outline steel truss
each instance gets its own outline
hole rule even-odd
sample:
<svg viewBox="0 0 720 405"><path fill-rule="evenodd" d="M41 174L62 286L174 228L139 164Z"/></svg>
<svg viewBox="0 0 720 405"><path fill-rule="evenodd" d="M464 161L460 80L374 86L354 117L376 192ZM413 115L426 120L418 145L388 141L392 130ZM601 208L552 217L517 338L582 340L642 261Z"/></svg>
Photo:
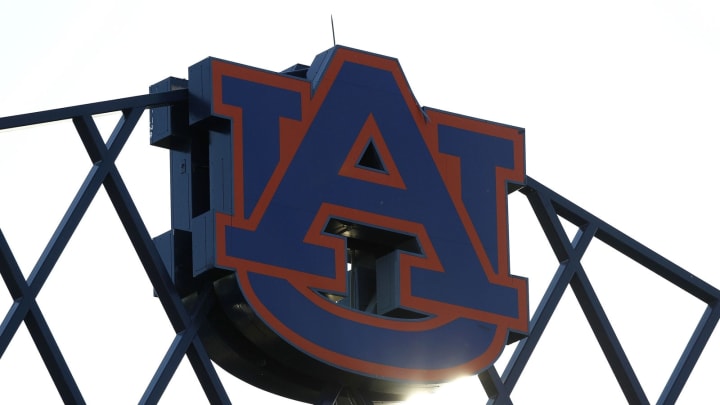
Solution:
<svg viewBox="0 0 720 405"><path fill-rule="evenodd" d="M170 91L15 116L0 119L0 130L62 120L72 120L93 165L28 278L24 277L7 242L0 230L0 273L14 301L0 325L0 358L4 353L20 325L24 322L63 401L69 404L85 404L84 399L37 303L36 298L98 190L104 186L176 334L173 341L141 399L139 404L153 404L158 402L183 357L187 356L210 403L227 405L231 402L198 336L198 331L213 302L210 285L202 289L193 307L189 309L184 306L167 270L115 165L115 161L144 111L152 107L187 108L187 90ZM558 261L559 266L531 320L528 337L519 342L502 376L492 367L478 376L489 398L488 404L501 405L512 404L510 396L568 284L576 297L628 402L634 404L650 404L581 264L581 259L592 241L598 239L706 304L706 309L684 350L657 403L665 405L676 401L720 318L720 290L699 279L536 181L529 177L521 191L528 199ZM122 116L106 144L102 138L92 116L121 110ZM371 403L359 393L348 392L342 387L328 387L327 396L316 405L342 405L335 401L343 391L355 403ZM570 241L561 224L560 217L579 227L576 235Z"/></svg>
<svg viewBox="0 0 720 405"><path fill-rule="evenodd" d="M528 199L559 263L558 268L531 320L528 337L519 342L501 378L493 366L478 376L490 399L487 404L500 405L512 404L510 395L532 354L564 292L569 284L575 295L628 403L633 404L650 404L639 381L581 264L581 260L594 238L599 240L707 304L705 311L683 352L657 403L661 405L674 404L681 392L720 318L720 291L559 195L528 176L526 186L521 191ZM572 223L579 228L571 242L563 229L560 217Z"/></svg>

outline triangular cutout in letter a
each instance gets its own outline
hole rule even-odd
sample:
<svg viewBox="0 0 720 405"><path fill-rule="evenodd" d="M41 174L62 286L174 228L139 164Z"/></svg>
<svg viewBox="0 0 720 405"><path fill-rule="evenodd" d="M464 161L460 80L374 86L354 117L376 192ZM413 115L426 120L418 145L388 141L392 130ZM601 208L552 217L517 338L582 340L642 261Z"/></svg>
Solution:
<svg viewBox="0 0 720 405"><path fill-rule="evenodd" d="M365 181L402 189L406 189L405 185L382 135L372 114L370 114L352 146L340 170L339 175Z"/></svg>

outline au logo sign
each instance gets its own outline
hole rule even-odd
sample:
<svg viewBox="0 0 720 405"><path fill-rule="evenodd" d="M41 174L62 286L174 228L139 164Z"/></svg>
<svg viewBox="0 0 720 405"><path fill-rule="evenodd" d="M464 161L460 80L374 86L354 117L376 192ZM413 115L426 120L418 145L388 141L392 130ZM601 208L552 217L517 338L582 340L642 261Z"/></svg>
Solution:
<svg viewBox="0 0 720 405"><path fill-rule="evenodd" d="M298 65L280 74L210 58L191 68L189 85L191 96L190 121L205 132L208 159L192 158L195 172L206 166L207 174L193 176L192 187L209 190L206 198L193 197L192 241L195 276L213 269L233 270L239 292L234 309L241 308L247 322L227 314L242 336L286 369L303 374L306 364L318 364L356 378L408 383L444 382L458 375L476 373L492 365L512 333L528 331L527 281L509 273L506 196L509 188L524 182L524 140L522 129L418 106L397 60L337 46L318 56L310 67ZM255 329L243 327L252 321L264 325Z"/></svg>

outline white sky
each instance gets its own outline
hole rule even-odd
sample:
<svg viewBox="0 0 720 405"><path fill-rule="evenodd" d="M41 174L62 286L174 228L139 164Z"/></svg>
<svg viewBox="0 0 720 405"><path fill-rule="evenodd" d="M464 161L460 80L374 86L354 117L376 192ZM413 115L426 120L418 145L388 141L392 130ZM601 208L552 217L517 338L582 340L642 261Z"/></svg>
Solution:
<svg viewBox="0 0 720 405"><path fill-rule="evenodd" d="M314 56L333 45L329 14L333 14L337 43L398 58L420 104L526 128L527 174L718 288L720 275L717 259L720 199L714 183L720 170L716 152L720 106L720 5L713 1L610 1L589 3L568 1L416 2L261 2L22 1L3 0L0 7L0 117L146 93L148 86L168 76L187 77L187 67L209 55L276 71L297 63L310 63ZM137 403L174 335L103 190L97 197L37 300L89 404ZM0 133L0 226L27 275L91 165L70 122ZM583 263L651 402L656 401L703 309L701 303L595 241ZM515 404L560 403L620 403L625 402L572 294L566 294L512 396ZM169 229L167 151L148 146L147 118L143 118L117 164L153 236ZM530 278L530 305L533 312L557 265L523 196L510 196L511 272ZM23 325L0 362L0 403L52 403L60 400ZM720 332L716 330L678 402L691 405L719 397ZM205 403L204 395L185 361L167 390L162 403ZM221 376L234 403L288 404L292 403L258 391L226 374ZM455 404L485 402L479 383L470 384L478 396L443 400ZM3 317L12 300L0 285L0 311ZM116 118L100 120L107 136Z"/></svg>

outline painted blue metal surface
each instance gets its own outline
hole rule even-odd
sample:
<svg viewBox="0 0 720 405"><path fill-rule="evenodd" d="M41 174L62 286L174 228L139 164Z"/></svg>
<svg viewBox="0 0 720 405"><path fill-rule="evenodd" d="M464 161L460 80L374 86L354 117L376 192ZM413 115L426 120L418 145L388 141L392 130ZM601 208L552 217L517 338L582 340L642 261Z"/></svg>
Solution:
<svg viewBox="0 0 720 405"><path fill-rule="evenodd" d="M142 112L147 108L172 106L181 109L188 103L188 91L178 90L10 117L0 118L0 130L60 120L72 120L92 162L91 168L27 280L22 274L7 241L0 231L0 274L14 301L0 324L0 358L24 321L63 401L70 404L85 403L82 395L37 303L36 298L100 186L106 189L177 335L140 401L148 404L157 403L183 356L187 355L211 403L230 403L198 333L215 298L206 284L199 288L198 298L187 309L180 299L182 295L150 237L114 163ZM527 178L521 192L527 197L558 260L559 266L531 320L528 336L519 342L512 358L501 377L493 367L478 375L492 404L510 404L512 392L546 327L562 295L570 286L602 348L628 402L641 404L649 402L580 263L584 253L591 243L603 242L706 304L706 309L684 350L657 403L665 405L676 401L720 318L720 291L689 273L531 178ZM111 111L122 111L123 115L108 143L103 142L91 115ZM343 397L368 402L363 393L329 385L318 404L334 404ZM577 233L571 241L562 229L558 218L564 218L579 227ZM192 227L190 207L172 225L184 224L187 233ZM179 152L172 162L180 169L184 163L188 169L191 162ZM187 179L186 183L175 185L177 192L185 195L192 182ZM182 237L173 236L171 243L188 244ZM172 136L168 131L158 142ZM188 153L194 145L187 145Z"/></svg>
<svg viewBox="0 0 720 405"><path fill-rule="evenodd" d="M598 239L707 304L705 311L665 387L657 403L664 405L674 404L720 318L720 290L708 284L554 192L532 178L528 178L526 187L521 190L527 197L560 264L542 300L532 318L528 337L519 343L501 378L497 378L497 371L491 370L479 376L490 398L488 404L509 404L511 394L568 285L570 286L582 309L628 402L632 404L649 404L648 399L590 283L580 262L590 243ZM571 242L560 224L560 218L564 218L578 227L578 231Z"/></svg>
<svg viewBox="0 0 720 405"><path fill-rule="evenodd" d="M259 387L297 400L314 401L320 390L286 388L295 380L306 379L308 386L336 385L369 391L373 399L398 400L420 386L435 384L488 369L509 342L527 332L527 280L509 274L507 194L525 182L523 129L419 106L396 59L338 46L316 57L310 66L297 65L279 74L211 58L189 68L189 137L177 146L170 146L172 159L190 162L192 174L173 163L172 184L187 195L173 194L173 207L186 218L174 217L173 231L156 241L171 247L165 262L171 261L189 246L167 242L174 230L191 232L192 277L233 277L220 292L226 323L234 323L236 331L205 334L207 341L217 342L210 351L225 369ZM247 373L247 358L260 355L272 365ZM249 312L244 319L232 310L239 306ZM192 282L178 287L192 292ZM236 349L241 343L256 349Z"/></svg>
<svg viewBox="0 0 720 405"><path fill-rule="evenodd" d="M0 119L0 129L29 125L66 119L72 120L93 164L87 176L27 280L24 279L4 238L0 241L0 272L15 301L0 326L0 355L4 352L21 323L25 322L64 401L69 404L85 403L68 367L44 320L35 300L39 292L99 188L104 186L160 300L171 323L178 335L140 402L156 404L183 356L187 355L209 399L214 403L230 403L204 348L196 337L197 325L204 317L204 305L198 305L192 316L184 306L172 282L115 165L115 160L142 114L146 108L187 103L187 92L182 90L134 97L5 118ZM91 115L118 110L124 112L107 144L103 141Z"/></svg>

